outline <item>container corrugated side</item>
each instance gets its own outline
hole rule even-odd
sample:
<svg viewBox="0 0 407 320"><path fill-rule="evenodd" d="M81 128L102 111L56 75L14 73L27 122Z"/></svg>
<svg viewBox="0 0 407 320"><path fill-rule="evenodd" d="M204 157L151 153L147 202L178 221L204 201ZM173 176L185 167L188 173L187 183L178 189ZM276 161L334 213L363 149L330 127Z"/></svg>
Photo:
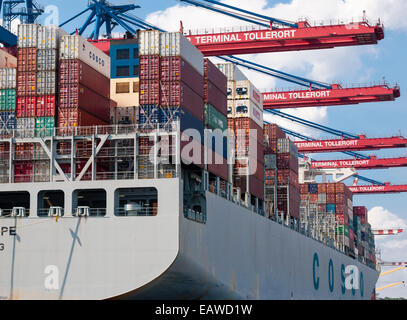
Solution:
<svg viewBox="0 0 407 320"><path fill-rule="evenodd" d="M37 78L36 91L37 95L53 95L57 92L56 87L56 73L53 71L41 71L37 73Z"/></svg>
<svg viewBox="0 0 407 320"><path fill-rule="evenodd" d="M50 26L39 26L38 29L37 45L38 49L58 49L59 45L60 37L64 35L68 35L68 33L62 29L58 27L53 25L48 25Z"/></svg>
<svg viewBox="0 0 407 320"><path fill-rule="evenodd" d="M141 30L138 35L139 37L139 55L159 55L160 53L160 32L155 30Z"/></svg>
<svg viewBox="0 0 407 320"><path fill-rule="evenodd" d="M0 71L0 89L15 89L16 87L17 72L16 68L1 68Z"/></svg>
<svg viewBox="0 0 407 320"><path fill-rule="evenodd" d="M36 112L35 112L37 117L50 117L55 116L56 112L56 96L54 95L43 95L41 96L37 96L36 99Z"/></svg>
<svg viewBox="0 0 407 320"><path fill-rule="evenodd" d="M190 64L200 75L204 76L204 58L202 53L185 37L179 32L167 32L165 33L160 33L160 56L164 57L175 56L180 56Z"/></svg>
<svg viewBox="0 0 407 320"><path fill-rule="evenodd" d="M108 98L110 94L110 79L99 72L84 62L78 59L65 59L59 61L59 84L72 84L79 83L97 93L102 96Z"/></svg>
<svg viewBox="0 0 407 320"><path fill-rule="evenodd" d="M14 111L16 106L16 90L14 89L0 89L0 111Z"/></svg>
<svg viewBox="0 0 407 320"><path fill-rule="evenodd" d="M17 58L4 50L0 48L0 68L16 68L17 66Z"/></svg>
<svg viewBox="0 0 407 320"><path fill-rule="evenodd" d="M20 48L29 48L29 47L33 48L37 47L38 35L38 25L36 24L19 24L18 26L17 47Z"/></svg>
<svg viewBox="0 0 407 320"><path fill-rule="evenodd" d="M235 86L235 98L241 100L245 99L249 99L253 101L261 110L263 105L263 100L261 92L255 87L251 81L247 80L243 80L241 81L236 81Z"/></svg>
<svg viewBox="0 0 407 320"><path fill-rule="evenodd" d="M35 117L36 113L35 111L36 107L36 97L34 96L27 96L25 97L18 97L17 99L16 110L16 114L18 118L28 118Z"/></svg>
<svg viewBox="0 0 407 320"><path fill-rule="evenodd" d="M57 65L58 55L57 50L53 49L38 49L37 52L37 71L52 71L57 70Z"/></svg>
<svg viewBox="0 0 407 320"><path fill-rule="evenodd" d="M36 94L36 82L37 84L36 72L25 72L23 73L19 73L17 79L17 96L21 97L22 96L35 96Z"/></svg>
<svg viewBox="0 0 407 320"><path fill-rule="evenodd" d="M16 136L20 138L23 138L34 137L35 127L35 118L17 118L16 121L16 130L17 128Z"/></svg>
<svg viewBox="0 0 407 320"><path fill-rule="evenodd" d="M204 109L205 120L205 124L208 128L215 129L220 129L223 133L227 128L227 118L221 113L217 110L211 105L209 104L205 104Z"/></svg>
<svg viewBox="0 0 407 320"><path fill-rule="evenodd" d="M15 128L16 116L14 112L2 112L4 111L0 112L0 135L10 135L12 134L12 130Z"/></svg>
<svg viewBox="0 0 407 320"><path fill-rule="evenodd" d="M94 46L81 36L77 35L65 35L61 37L60 46L59 57L61 60L66 59L79 59L87 64L96 70L104 75L105 77L110 78L110 57Z"/></svg>
<svg viewBox="0 0 407 320"><path fill-rule="evenodd" d="M247 78L241 71L237 66L232 63L219 63L221 64L216 64L220 71L224 73L229 81L231 80L234 81L248 80Z"/></svg>
<svg viewBox="0 0 407 320"><path fill-rule="evenodd" d="M18 73L23 72L33 72L37 71L37 49L35 48L19 48L17 54L18 59L17 64L17 69Z"/></svg>
<svg viewBox="0 0 407 320"><path fill-rule="evenodd" d="M235 116L236 118L241 117L247 117L251 119L257 123L262 129L263 127L263 110L262 110L254 103L250 100L235 100Z"/></svg>
<svg viewBox="0 0 407 320"><path fill-rule="evenodd" d="M55 135L54 134L55 121L54 117L37 117L35 121L35 136L38 137L42 137Z"/></svg>

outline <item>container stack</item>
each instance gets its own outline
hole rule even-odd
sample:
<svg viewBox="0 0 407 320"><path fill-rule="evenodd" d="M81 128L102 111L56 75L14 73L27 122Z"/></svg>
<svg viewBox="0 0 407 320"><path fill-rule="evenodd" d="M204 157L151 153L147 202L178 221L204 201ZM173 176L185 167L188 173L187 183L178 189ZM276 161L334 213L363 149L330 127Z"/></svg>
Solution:
<svg viewBox="0 0 407 320"><path fill-rule="evenodd" d="M363 262L370 263L374 265L376 262L375 252L374 237L369 223L367 217L368 213L368 209L363 206L354 206L353 209L354 220L353 221L356 235L355 240L355 245L358 253L359 259Z"/></svg>
<svg viewBox="0 0 407 320"><path fill-rule="evenodd" d="M242 194L246 193L251 194L264 201L264 153L263 118L263 106L262 95L257 89L234 64L218 64L217 66L226 76L228 80L227 90L228 128L233 134L236 142L235 159L233 174L233 184L241 190Z"/></svg>
<svg viewBox="0 0 407 320"><path fill-rule="evenodd" d="M204 59L204 119L205 129L210 129L215 137L220 139L216 141L223 141L222 146L222 150L219 149L220 146L211 146L211 159L206 159L207 167L208 171L220 177L226 181L230 180L229 174L228 157L228 144L225 136L223 137L224 132L228 129L227 120L227 77L208 59ZM221 133L213 131L220 129Z"/></svg>
<svg viewBox="0 0 407 320"><path fill-rule="evenodd" d="M37 59L38 37L38 24L18 24L17 61L17 94L16 117L16 128L19 129L19 134L23 137L33 137L35 132L36 116L36 112L37 78Z"/></svg>
<svg viewBox="0 0 407 320"><path fill-rule="evenodd" d="M7 135L12 134L12 130L15 128L16 114L15 116L16 102L16 68L0 68L0 135Z"/></svg>
<svg viewBox="0 0 407 320"><path fill-rule="evenodd" d="M110 93L110 58L79 35L63 35L60 42L59 63L60 67L59 82L60 86L59 93L58 120L58 125L59 129L83 126L105 125L109 124L110 118L110 111L111 101L109 97Z"/></svg>
<svg viewBox="0 0 407 320"><path fill-rule="evenodd" d="M17 57L16 57L5 50L5 48L0 48L0 68L17 68Z"/></svg>
<svg viewBox="0 0 407 320"><path fill-rule="evenodd" d="M110 42L110 57L111 61L110 82L110 98L118 105L113 105L111 108L111 115L110 119L112 124L130 125L138 122L139 90L139 46L138 39L116 39L111 41Z"/></svg>

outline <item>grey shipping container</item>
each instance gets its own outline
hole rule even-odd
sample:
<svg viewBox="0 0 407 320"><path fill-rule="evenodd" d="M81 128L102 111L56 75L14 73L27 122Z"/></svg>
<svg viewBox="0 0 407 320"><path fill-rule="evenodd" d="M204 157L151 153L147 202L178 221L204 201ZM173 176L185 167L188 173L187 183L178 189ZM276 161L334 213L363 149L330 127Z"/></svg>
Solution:
<svg viewBox="0 0 407 320"><path fill-rule="evenodd" d="M232 81L232 80L237 81L249 80L247 78L235 64L229 63L222 63L220 64L216 64L216 65L219 69L221 71L226 75L227 79L227 80Z"/></svg>
<svg viewBox="0 0 407 320"><path fill-rule="evenodd" d="M0 89L12 89L16 88L16 75L17 73L16 68L1 68L0 71Z"/></svg>
<svg viewBox="0 0 407 320"><path fill-rule="evenodd" d="M19 24L18 26L17 47L20 48L35 48L37 47L38 31L38 25L36 24Z"/></svg>
<svg viewBox="0 0 407 320"><path fill-rule="evenodd" d="M39 26L38 28L37 45L38 49L58 49L60 38L63 35L67 35L68 33L62 29L57 26L51 25L49 26Z"/></svg>
<svg viewBox="0 0 407 320"><path fill-rule="evenodd" d="M57 61L58 57L57 54L57 50L53 49L40 49L38 50L37 51L37 70L40 71L52 71L57 69Z"/></svg>
<svg viewBox="0 0 407 320"><path fill-rule="evenodd" d="M35 127L35 118L17 118L16 121L16 130L17 128L16 136L19 138L23 138L34 137Z"/></svg>
<svg viewBox="0 0 407 320"><path fill-rule="evenodd" d="M52 95L56 93L56 73L53 71L42 71L37 73L37 84L36 89L37 95Z"/></svg>

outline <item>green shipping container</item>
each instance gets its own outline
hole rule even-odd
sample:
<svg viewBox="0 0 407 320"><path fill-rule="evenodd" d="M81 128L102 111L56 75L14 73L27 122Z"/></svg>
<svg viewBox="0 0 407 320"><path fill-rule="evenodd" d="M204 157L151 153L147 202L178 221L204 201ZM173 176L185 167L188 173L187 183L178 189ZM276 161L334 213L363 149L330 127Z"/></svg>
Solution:
<svg viewBox="0 0 407 320"><path fill-rule="evenodd" d="M1 90L0 91L0 111L14 111L16 107L16 90L14 89L3 89Z"/></svg>
<svg viewBox="0 0 407 320"><path fill-rule="evenodd" d="M343 234L347 237L349 237L349 227L345 225L346 226L342 225L341 225L337 227L336 230L337 235L343 235Z"/></svg>
<svg viewBox="0 0 407 320"><path fill-rule="evenodd" d="M209 104L205 104L204 111L205 122L205 126L212 129L220 129L223 133L223 131L227 130L227 117L226 117L217 110L211 105Z"/></svg>
<svg viewBox="0 0 407 320"><path fill-rule="evenodd" d="M35 123L35 136L38 137L52 136L54 133L55 122L54 117L37 117Z"/></svg>

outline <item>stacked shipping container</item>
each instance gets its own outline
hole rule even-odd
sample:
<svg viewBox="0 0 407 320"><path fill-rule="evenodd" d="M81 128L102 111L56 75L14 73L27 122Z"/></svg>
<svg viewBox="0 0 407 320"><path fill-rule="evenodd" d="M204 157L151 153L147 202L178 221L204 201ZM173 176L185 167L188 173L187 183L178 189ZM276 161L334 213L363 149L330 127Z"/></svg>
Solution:
<svg viewBox="0 0 407 320"><path fill-rule="evenodd" d="M108 125L110 118L110 110L111 102L109 97L110 93L110 58L79 35L63 35L61 39L59 48L60 68L59 80L60 86L59 95L58 118L58 128L69 128L79 126Z"/></svg>
<svg viewBox="0 0 407 320"><path fill-rule="evenodd" d="M356 251L360 260L369 264L375 265L376 263L375 249L374 238L367 216L368 212L367 208L363 206L354 206L353 209L353 222L355 233L355 245Z"/></svg>
<svg viewBox="0 0 407 320"><path fill-rule="evenodd" d="M284 132L275 124L264 124L265 175L265 183L267 202L269 211L269 215L273 215L275 208L279 215L290 216L295 219L299 219L299 210L300 202L298 176L298 149L290 139L286 138Z"/></svg>
<svg viewBox="0 0 407 320"><path fill-rule="evenodd" d="M16 95L16 68L0 68L0 135L6 135L10 134L15 127L15 123Z"/></svg>
<svg viewBox="0 0 407 320"><path fill-rule="evenodd" d="M260 199L264 200L264 163L263 144L264 140L263 133L263 106L262 95L234 64L217 64L217 67L224 73L228 80L227 87L227 106L228 128L232 132L236 142L235 160L233 174L233 184L241 189L242 194L249 193Z"/></svg>

